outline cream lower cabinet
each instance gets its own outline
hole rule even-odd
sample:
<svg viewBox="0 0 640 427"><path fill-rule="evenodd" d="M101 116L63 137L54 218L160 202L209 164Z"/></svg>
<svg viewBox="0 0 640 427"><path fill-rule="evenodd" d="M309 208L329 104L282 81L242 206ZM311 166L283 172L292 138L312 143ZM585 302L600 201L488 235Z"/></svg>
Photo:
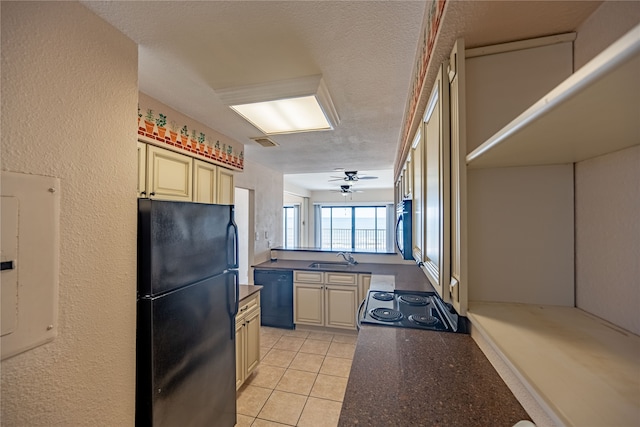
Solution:
<svg viewBox="0 0 640 427"><path fill-rule="evenodd" d="M258 365L260 360L260 303L259 292L241 301L236 320L236 389L238 389L255 369Z"/></svg>
<svg viewBox="0 0 640 427"><path fill-rule="evenodd" d="M349 329L356 329L355 317L358 295L358 278L356 274L325 272L294 271L294 323L299 324Z"/></svg>
<svg viewBox="0 0 640 427"><path fill-rule="evenodd" d="M365 299L370 288L371 280L371 274L358 274L358 301L361 301Z"/></svg>

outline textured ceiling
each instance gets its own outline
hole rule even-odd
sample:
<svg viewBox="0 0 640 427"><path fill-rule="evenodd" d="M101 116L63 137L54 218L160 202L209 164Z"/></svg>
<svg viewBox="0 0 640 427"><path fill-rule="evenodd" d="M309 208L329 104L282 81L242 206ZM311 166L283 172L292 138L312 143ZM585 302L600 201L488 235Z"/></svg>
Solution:
<svg viewBox="0 0 640 427"><path fill-rule="evenodd" d="M83 2L86 6L139 44L139 87L141 91L244 144L246 158L287 174L330 173L336 168L364 171L392 170L397 154L425 11L425 1L127 1ZM220 102L216 90L244 85L289 79L322 73L341 120L335 130L286 135L270 136L279 146L275 148L261 147L250 139L262 134ZM464 36L469 47L575 30L600 2L560 1L453 1L449 0L434 59L443 60L456 37ZM391 187L393 182L379 180L378 188ZM325 182L325 188L334 188L337 184Z"/></svg>

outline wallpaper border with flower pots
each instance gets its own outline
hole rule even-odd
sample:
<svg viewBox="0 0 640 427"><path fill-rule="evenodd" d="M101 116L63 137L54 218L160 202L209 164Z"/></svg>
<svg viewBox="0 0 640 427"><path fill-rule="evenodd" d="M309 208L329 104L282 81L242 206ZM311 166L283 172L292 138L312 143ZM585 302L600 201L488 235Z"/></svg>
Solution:
<svg viewBox="0 0 640 427"><path fill-rule="evenodd" d="M156 100L142 93L139 93L137 133L140 141L164 147L170 147L173 151L180 152L233 170L244 171L244 146L240 143L231 139L168 107Z"/></svg>
<svg viewBox="0 0 640 427"><path fill-rule="evenodd" d="M405 113L405 119L403 124L401 144L403 155L407 150L410 143L410 133L415 117L420 99L424 89L424 85L427 74L429 62L432 55L437 35L446 4L448 0L430 0L426 6L426 16L425 25L421 37L421 42L416 61L409 99ZM399 162L404 156L399 156L396 161Z"/></svg>

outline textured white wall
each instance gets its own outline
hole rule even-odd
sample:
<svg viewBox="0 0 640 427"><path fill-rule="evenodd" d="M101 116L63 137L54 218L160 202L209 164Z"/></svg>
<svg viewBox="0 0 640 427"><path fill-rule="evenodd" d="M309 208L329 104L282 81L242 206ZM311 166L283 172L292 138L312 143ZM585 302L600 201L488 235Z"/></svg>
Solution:
<svg viewBox="0 0 640 427"><path fill-rule="evenodd" d="M136 199L136 176L137 46L78 3L56 2L3 2L1 6L1 30L2 170L59 177L61 181L61 232L59 292L59 335L54 341L4 361L1 366L2 424L9 426L118 426L133 425L135 393Z"/></svg>
<svg viewBox="0 0 640 427"><path fill-rule="evenodd" d="M578 163L575 171L576 225L576 306L640 335L640 327L640 256L640 145L624 150Z"/></svg>
<svg viewBox="0 0 640 427"><path fill-rule="evenodd" d="M574 70L578 69L640 22L640 1L619 1L607 0L578 28L577 37L574 43Z"/></svg>
<svg viewBox="0 0 640 427"><path fill-rule="evenodd" d="M272 241L272 247L282 246L283 227L282 211L283 205L283 174L254 162L249 158L245 158L245 170L241 173L234 173L234 186L254 190L255 213L254 222L255 226L254 231L258 233L259 239L254 241L254 260L249 260L251 265L263 262L270 259L270 249L267 242ZM269 238L265 238L265 231L269 233Z"/></svg>
<svg viewBox="0 0 640 427"><path fill-rule="evenodd" d="M576 232L576 306L640 335L640 281L639 277L640 239L640 148L636 147L592 159L576 164L575 188ZM574 46L574 62L576 70L640 22L640 2L606 1L580 26Z"/></svg>

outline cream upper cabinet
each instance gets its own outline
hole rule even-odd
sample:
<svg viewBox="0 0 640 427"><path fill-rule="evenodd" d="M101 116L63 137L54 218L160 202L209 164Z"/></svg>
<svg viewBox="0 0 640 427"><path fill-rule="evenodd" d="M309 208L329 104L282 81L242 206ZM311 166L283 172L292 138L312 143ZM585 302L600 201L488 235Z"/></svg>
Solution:
<svg viewBox="0 0 640 427"><path fill-rule="evenodd" d="M193 197L192 192L192 158L175 152L157 147L152 145L147 145L147 185L148 197L156 199L173 200L192 201Z"/></svg>
<svg viewBox="0 0 640 427"><path fill-rule="evenodd" d="M411 149L413 184L413 201L412 206L413 210L412 217L412 238L413 246L412 251L414 259L419 262L423 262L424 225L424 205L425 189L424 184L425 182L423 158L423 146L422 129L419 128L413 141Z"/></svg>
<svg viewBox="0 0 640 427"><path fill-rule="evenodd" d="M234 203L234 176L232 171L225 168L166 149L138 141L138 186L137 191L138 197L146 197L166 200L193 201L201 203L213 203L230 205Z"/></svg>
<svg viewBox="0 0 640 427"><path fill-rule="evenodd" d="M234 176L232 171L224 168L218 167L217 170L217 203L230 205L234 204L234 193L235 189L234 184Z"/></svg>
<svg viewBox="0 0 640 427"><path fill-rule="evenodd" d="M217 166L197 159L195 159L194 162L193 189L195 202L206 203L216 203L217 199Z"/></svg>
<svg viewBox="0 0 640 427"><path fill-rule="evenodd" d="M447 71L449 83L451 135L451 219L450 223L451 227L450 241L451 245L451 261L449 287L448 291L451 302L458 313L465 315L467 310L467 284L466 241L467 237L466 226L466 134L465 124L466 108L464 93L465 83L464 39L457 40L451 53Z"/></svg>
<svg viewBox="0 0 640 427"><path fill-rule="evenodd" d="M146 169L147 153L147 145L139 141L137 142L138 178L137 193L138 197L146 197L146 185L147 173Z"/></svg>
<svg viewBox="0 0 640 427"><path fill-rule="evenodd" d="M444 64L440 68L430 95L423 123L424 147L423 159L424 165L424 202L424 227L423 260L426 273L432 285L445 301L449 300L448 291L445 293L445 283L448 290L450 263L450 219L449 215L450 205L450 147L449 124L449 86Z"/></svg>

